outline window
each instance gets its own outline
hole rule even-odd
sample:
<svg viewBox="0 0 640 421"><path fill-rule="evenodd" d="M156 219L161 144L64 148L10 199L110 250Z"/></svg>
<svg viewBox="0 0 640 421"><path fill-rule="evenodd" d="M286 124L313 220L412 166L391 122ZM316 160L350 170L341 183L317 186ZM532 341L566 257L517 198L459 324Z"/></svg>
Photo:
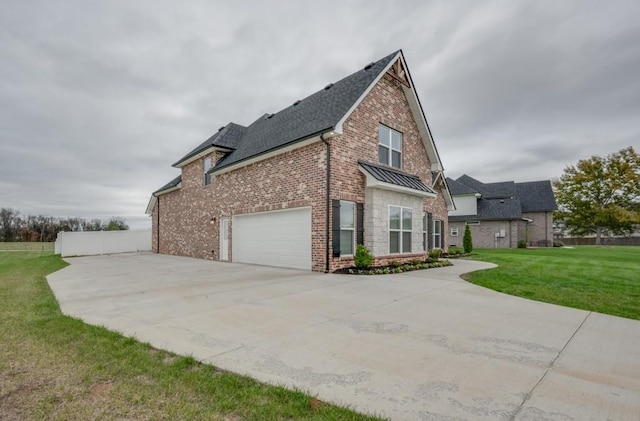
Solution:
<svg viewBox="0 0 640 421"><path fill-rule="evenodd" d="M480 221L468 221L467 220L466 225L480 225Z"/></svg>
<svg viewBox="0 0 640 421"><path fill-rule="evenodd" d="M355 207L355 203L347 201L340 201L340 255L354 255L354 233L355 227L354 223Z"/></svg>
<svg viewBox="0 0 640 421"><path fill-rule="evenodd" d="M204 185L208 185L211 184L211 174L208 173L212 166L212 158L209 157L204 159Z"/></svg>
<svg viewBox="0 0 640 421"><path fill-rule="evenodd" d="M450 230L451 236L458 236L459 234L458 227L451 227Z"/></svg>
<svg viewBox="0 0 640 421"><path fill-rule="evenodd" d="M389 250L390 254L405 253L411 253L412 241L412 209L398 206L389 206Z"/></svg>
<svg viewBox="0 0 640 421"><path fill-rule="evenodd" d="M392 166L398 168L402 168L402 133L394 130L383 125L379 125L379 159L380 163Z"/></svg>
<svg viewBox="0 0 640 421"><path fill-rule="evenodd" d="M428 247L427 238L428 233L427 232L427 213L423 211L422 216L422 227L423 243L423 247L424 251L427 251Z"/></svg>
<svg viewBox="0 0 640 421"><path fill-rule="evenodd" d="M442 248L441 239L441 237L442 221L438 220L434 220L433 222L434 226L433 233L433 244L434 248L439 249L437 248Z"/></svg>

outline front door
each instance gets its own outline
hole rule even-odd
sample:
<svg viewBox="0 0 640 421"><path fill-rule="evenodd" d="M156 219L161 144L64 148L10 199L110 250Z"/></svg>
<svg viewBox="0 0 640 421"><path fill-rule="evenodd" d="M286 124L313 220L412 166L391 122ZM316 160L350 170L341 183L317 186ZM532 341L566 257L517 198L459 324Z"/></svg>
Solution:
<svg viewBox="0 0 640 421"><path fill-rule="evenodd" d="M222 217L220 220L220 260L229 260L229 217Z"/></svg>

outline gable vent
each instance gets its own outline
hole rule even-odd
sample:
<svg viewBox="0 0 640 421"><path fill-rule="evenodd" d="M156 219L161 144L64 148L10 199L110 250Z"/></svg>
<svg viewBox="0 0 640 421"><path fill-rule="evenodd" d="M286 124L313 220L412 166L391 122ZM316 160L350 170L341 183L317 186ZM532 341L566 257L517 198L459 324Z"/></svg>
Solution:
<svg viewBox="0 0 640 421"><path fill-rule="evenodd" d="M374 63L375 62L371 62L371 63L365 66L364 69L365 71L368 70L373 67Z"/></svg>
<svg viewBox="0 0 640 421"><path fill-rule="evenodd" d="M298 106L296 105L300 104L301 100L298 100L294 102L293 105L294 106Z"/></svg>
<svg viewBox="0 0 640 421"><path fill-rule="evenodd" d="M328 90L334 86L334 84L332 83L330 83L324 87L324 90Z"/></svg>

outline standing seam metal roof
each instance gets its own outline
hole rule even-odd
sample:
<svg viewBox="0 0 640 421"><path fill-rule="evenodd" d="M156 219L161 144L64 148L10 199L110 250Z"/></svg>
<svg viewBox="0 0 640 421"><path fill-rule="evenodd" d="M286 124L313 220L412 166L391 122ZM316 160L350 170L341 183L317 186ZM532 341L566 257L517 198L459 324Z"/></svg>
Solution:
<svg viewBox="0 0 640 421"><path fill-rule="evenodd" d="M377 180L383 182L420 191L435 194L437 193L425 184L415 175L410 174L391 168L378 165L365 161L359 160L358 163L370 174Z"/></svg>

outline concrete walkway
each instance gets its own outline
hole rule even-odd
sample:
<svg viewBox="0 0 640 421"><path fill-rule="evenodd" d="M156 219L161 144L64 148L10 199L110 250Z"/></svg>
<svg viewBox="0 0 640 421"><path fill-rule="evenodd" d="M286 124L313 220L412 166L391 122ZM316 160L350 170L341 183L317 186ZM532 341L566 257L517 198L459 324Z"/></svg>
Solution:
<svg viewBox="0 0 640 421"><path fill-rule="evenodd" d="M304 389L324 400L396 420L640 420L640 322L521 299L465 283L458 277L461 273L493 267L481 262L453 261L456 266L383 276L341 276L150 254L124 254L67 259L72 265L47 277L64 313L130 335L164 349L194 357L224 369L251 376L262 381Z"/></svg>

